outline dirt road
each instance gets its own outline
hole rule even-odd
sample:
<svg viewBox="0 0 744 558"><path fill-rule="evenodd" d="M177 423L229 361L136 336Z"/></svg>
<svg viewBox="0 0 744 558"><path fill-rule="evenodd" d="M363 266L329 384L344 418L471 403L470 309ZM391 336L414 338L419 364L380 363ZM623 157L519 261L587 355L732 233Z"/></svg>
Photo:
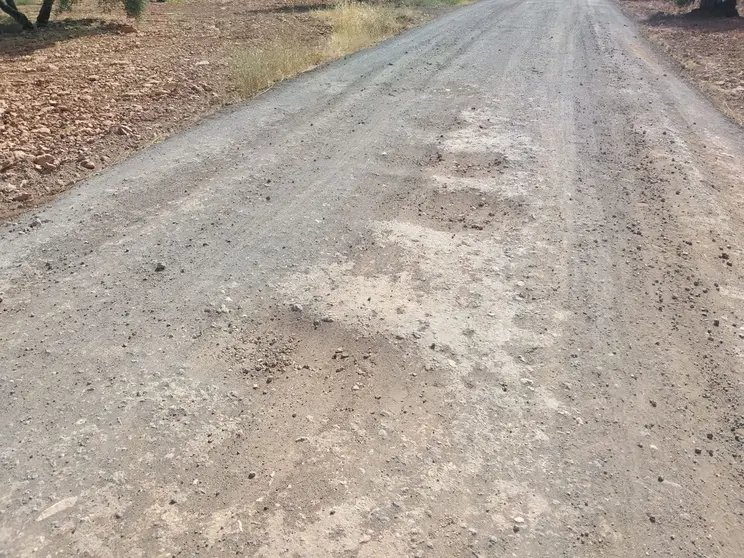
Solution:
<svg viewBox="0 0 744 558"><path fill-rule="evenodd" d="M744 198L742 192L744 134L673 73L610 0L485 1L282 86L141 154L64 194L41 211L2 226L0 247L1 449L0 549L6 556L519 556L744 556L742 353L744 345Z"/></svg>

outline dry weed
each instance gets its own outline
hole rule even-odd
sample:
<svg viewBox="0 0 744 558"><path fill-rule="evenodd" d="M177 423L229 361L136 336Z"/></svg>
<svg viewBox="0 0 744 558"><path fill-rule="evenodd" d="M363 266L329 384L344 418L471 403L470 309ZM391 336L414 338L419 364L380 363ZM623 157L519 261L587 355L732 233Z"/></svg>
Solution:
<svg viewBox="0 0 744 558"><path fill-rule="evenodd" d="M411 9L382 4L363 4L355 2L342 2L332 9L315 11L313 15L326 22L332 27L332 33L328 46L328 51L329 58L339 57L357 50L368 47L409 27L417 20L416 13Z"/></svg>
<svg viewBox="0 0 744 558"><path fill-rule="evenodd" d="M243 51L236 54L233 60L233 70L237 86L242 96L247 98L269 87L274 84L315 66L324 61L332 60L373 45L413 25L420 18L416 11L409 8L382 4L371 5L354 2L342 2L329 9L318 9L311 14L327 23L332 31L327 43L320 46L304 44L291 36L284 37L258 51Z"/></svg>
<svg viewBox="0 0 744 558"><path fill-rule="evenodd" d="M316 65L326 59L323 50L294 41L290 38L279 40L255 51L242 51L235 55L233 62L233 71L237 86L242 96L247 98L265 89L278 82L293 76Z"/></svg>

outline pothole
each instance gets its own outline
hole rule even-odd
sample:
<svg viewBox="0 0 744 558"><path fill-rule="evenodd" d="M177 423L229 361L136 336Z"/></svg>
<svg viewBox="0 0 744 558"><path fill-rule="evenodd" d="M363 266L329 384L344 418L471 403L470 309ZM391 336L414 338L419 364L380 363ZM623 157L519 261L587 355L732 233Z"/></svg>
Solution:
<svg viewBox="0 0 744 558"><path fill-rule="evenodd" d="M520 225L527 213L525 202L518 198L507 198L477 189L457 190L449 190L445 186L427 191L401 213L400 218L423 224L434 229L453 232L463 230L499 230L504 231Z"/></svg>
<svg viewBox="0 0 744 558"><path fill-rule="evenodd" d="M440 152L437 157L437 164L434 166L437 172L448 174L459 177L477 177L500 174L506 170L508 166L508 161L506 155L500 152L460 152L445 155Z"/></svg>

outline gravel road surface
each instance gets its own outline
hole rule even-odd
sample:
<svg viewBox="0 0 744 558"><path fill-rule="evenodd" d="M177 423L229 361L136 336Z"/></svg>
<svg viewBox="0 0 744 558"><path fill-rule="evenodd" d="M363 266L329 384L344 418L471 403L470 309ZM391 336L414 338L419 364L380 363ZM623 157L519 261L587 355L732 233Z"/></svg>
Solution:
<svg viewBox="0 0 744 558"><path fill-rule="evenodd" d="M744 366L744 134L675 74L610 0L485 0L283 85L142 153L65 193L37 213L0 225L0 426L0 554L4 556L185 556L534 557L744 557Z"/></svg>

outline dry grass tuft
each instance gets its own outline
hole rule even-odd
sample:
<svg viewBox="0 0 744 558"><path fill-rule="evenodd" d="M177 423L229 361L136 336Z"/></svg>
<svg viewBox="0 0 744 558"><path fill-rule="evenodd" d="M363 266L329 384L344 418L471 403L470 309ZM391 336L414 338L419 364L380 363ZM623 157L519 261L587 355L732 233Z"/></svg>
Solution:
<svg viewBox="0 0 744 558"><path fill-rule="evenodd" d="M300 44L288 38L268 45L260 50L254 51L242 51L233 58L233 73L240 93L245 99L269 87L278 82L291 77L326 60L322 49L312 48L305 44Z"/></svg>
<svg viewBox="0 0 744 558"><path fill-rule="evenodd" d="M259 51L240 52L233 58L233 71L240 94L246 99L278 82L291 77L324 61L331 60L370 46L411 26L420 19L416 11L406 7L399 7L382 4L371 5L345 1L329 9L321 9L311 12L313 16L327 23L331 27L332 33L326 43L319 46L304 44L291 36L284 37Z"/></svg>
<svg viewBox="0 0 744 558"><path fill-rule="evenodd" d="M364 4L353 2L342 2L332 9L314 12L315 16L329 24L333 30L328 47L328 54L330 58L339 57L370 46L411 26L417 19L415 12L409 9L382 4Z"/></svg>

